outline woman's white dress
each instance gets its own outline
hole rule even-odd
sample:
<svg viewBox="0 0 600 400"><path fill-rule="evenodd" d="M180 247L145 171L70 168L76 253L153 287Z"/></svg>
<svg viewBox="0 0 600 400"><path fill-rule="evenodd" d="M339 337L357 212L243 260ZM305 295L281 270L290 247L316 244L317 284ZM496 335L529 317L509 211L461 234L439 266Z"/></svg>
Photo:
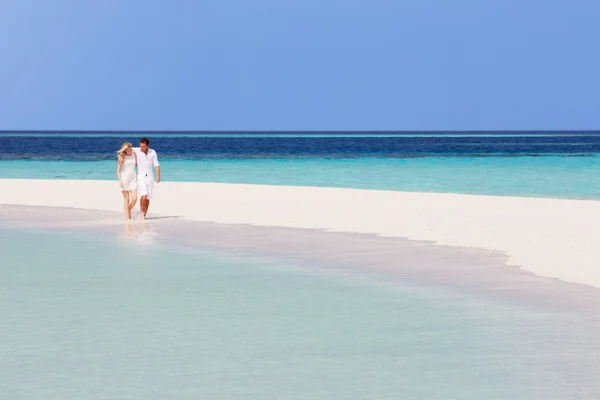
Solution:
<svg viewBox="0 0 600 400"><path fill-rule="evenodd" d="M121 180L123 184L122 191L128 191L137 190L137 177L135 168L136 166L136 158L133 154L130 156L125 155L123 162L121 166Z"/></svg>

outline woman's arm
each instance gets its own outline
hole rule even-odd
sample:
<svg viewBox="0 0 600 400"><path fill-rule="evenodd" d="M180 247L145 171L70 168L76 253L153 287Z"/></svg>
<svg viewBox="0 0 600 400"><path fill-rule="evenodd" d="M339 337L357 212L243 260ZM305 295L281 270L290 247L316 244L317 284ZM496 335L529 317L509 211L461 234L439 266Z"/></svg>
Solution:
<svg viewBox="0 0 600 400"><path fill-rule="evenodd" d="M116 171L120 186L123 187L123 184L121 180L121 167L123 163L124 159L123 155L118 157L118 162L117 169Z"/></svg>

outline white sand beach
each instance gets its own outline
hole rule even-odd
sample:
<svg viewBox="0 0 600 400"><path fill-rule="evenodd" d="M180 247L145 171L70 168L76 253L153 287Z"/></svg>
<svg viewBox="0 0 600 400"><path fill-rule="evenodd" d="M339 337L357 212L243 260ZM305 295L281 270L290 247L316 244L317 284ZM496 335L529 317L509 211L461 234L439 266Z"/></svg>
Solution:
<svg viewBox="0 0 600 400"><path fill-rule="evenodd" d="M149 216L176 216L195 221L207 221L225 224L244 224L298 228L314 228L332 231L366 233L428 241L443 245L479 248L500 251L508 255L508 263L539 275L600 288L600 247L598 243L600 236L600 201L551 199L385 191L331 188L275 186L236 184L160 182L155 188ZM122 198L115 181L93 181L0 179L0 204L64 207L121 212Z"/></svg>

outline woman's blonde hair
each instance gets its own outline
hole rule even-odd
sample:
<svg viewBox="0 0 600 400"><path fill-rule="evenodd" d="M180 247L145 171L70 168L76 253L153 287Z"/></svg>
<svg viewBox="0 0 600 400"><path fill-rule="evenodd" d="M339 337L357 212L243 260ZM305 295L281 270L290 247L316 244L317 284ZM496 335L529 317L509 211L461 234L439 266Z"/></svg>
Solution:
<svg viewBox="0 0 600 400"><path fill-rule="evenodd" d="M128 142L124 142L122 145L121 149L117 151L117 153L119 157L124 156L126 151L131 148L132 148L132 144Z"/></svg>

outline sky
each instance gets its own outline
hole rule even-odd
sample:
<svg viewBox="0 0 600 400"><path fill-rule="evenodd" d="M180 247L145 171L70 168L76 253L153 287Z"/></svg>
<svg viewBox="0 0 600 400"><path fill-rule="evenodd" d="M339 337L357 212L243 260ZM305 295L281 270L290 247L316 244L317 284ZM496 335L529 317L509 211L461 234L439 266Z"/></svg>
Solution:
<svg viewBox="0 0 600 400"><path fill-rule="evenodd" d="M600 23L600 1L594 0L248 0L175 0L3 0L0 15L0 130L478 130L576 130L600 129Z"/></svg>

